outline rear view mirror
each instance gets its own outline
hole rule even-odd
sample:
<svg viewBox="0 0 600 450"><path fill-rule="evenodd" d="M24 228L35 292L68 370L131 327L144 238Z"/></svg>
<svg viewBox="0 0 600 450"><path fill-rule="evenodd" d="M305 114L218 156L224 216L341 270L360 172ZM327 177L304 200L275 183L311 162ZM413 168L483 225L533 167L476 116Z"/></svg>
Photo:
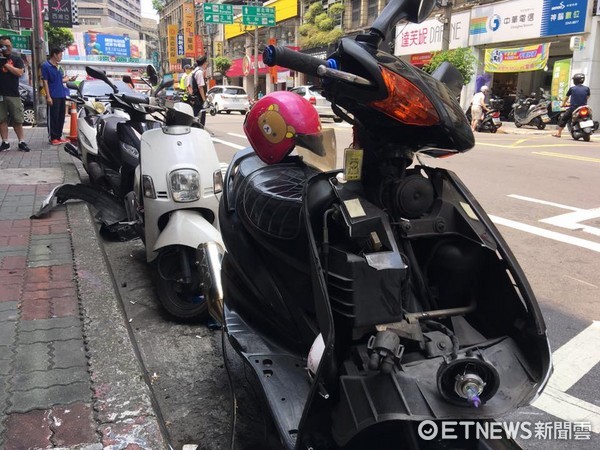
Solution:
<svg viewBox="0 0 600 450"><path fill-rule="evenodd" d="M440 64L432 74L432 77L440 81L446 85L454 95L456 97L460 96L464 83L464 79L462 75L455 66L448 62L445 61Z"/></svg>
<svg viewBox="0 0 600 450"><path fill-rule="evenodd" d="M148 65L146 69L146 72L150 82L153 86L158 84L158 75L156 70L153 65Z"/></svg>
<svg viewBox="0 0 600 450"><path fill-rule="evenodd" d="M71 89L72 90L78 90L78 85L73 82L70 81L66 83L67 88Z"/></svg>
<svg viewBox="0 0 600 450"><path fill-rule="evenodd" d="M113 90L114 93L118 93L118 89L110 80L104 71L100 71L92 67L88 66L87 65L85 69L87 74L87 75L93 78L101 80L108 84Z"/></svg>

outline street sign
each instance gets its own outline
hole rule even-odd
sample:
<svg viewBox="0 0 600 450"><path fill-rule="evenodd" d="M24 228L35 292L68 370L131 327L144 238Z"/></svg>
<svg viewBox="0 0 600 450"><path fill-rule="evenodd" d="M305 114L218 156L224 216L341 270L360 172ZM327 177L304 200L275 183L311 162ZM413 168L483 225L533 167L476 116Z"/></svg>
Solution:
<svg viewBox="0 0 600 450"><path fill-rule="evenodd" d="M242 21L244 25L263 26L276 26L275 12L275 8L271 7L246 6L242 6Z"/></svg>
<svg viewBox="0 0 600 450"><path fill-rule="evenodd" d="M203 6L204 18L204 22L208 24L213 24L217 23L224 24L233 24L233 5L223 4L214 4L204 3Z"/></svg>

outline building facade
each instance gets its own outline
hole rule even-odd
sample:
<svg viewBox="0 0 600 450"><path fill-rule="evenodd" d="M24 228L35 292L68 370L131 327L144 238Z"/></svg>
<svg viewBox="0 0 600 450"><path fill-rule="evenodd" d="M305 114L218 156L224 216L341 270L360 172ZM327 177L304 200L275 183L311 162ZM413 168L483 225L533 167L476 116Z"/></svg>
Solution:
<svg viewBox="0 0 600 450"><path fill-rule="evenodd" d="M108 29L120 28L137 32L141 31L142 27L141 8L141 4L140 0L78 0L78 16L79 24L83 27L88 28L92 27L100 29Z"/></svg>

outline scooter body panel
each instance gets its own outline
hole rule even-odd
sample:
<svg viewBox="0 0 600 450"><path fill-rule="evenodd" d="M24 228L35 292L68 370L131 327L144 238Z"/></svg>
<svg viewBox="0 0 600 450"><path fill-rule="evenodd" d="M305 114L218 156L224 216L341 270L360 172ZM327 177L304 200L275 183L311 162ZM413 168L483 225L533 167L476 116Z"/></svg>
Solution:
<svg viewBox="0 0 600 450"><path fill-rule="evenodd" d="M151 178L157 198L143 198L144 222L146 240L147 260L151 262L156 256L156 250L168 245L179 244L196 248L201 242L214 241L223 244L219 233L218 210L220 195L214 193L213 173L221 169L214 145L207 131L188 127L164 127L147 131L142 135L139 177ZM198 199L190 202L175 202L171 184L171 175L178 170L192 170L197 172L199 178ZM138 201L144 193L139 190ZM137 179L138 187L143 184Z"/></svg>

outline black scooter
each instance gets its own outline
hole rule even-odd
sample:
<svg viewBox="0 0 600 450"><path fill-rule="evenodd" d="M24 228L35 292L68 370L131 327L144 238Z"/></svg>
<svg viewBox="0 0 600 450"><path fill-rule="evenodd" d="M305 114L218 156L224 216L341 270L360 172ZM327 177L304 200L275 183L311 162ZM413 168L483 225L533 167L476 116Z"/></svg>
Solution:
<svg viewBox="0 0 600 450"><path fill-rule="evenodd" d="M434 7L434 0L391 0L366 34L342 39L327 62L283 47L268 46L262 55L266 65L278 65L324 78L324 92L337 115L353 125L359 170L354 165L345 169L321 172L298 156L289 156L274 166L263 163L251 148L238 152L228 167L219 218L226 250L215 286L222 287L222 295L211 295L209 309L222 322L230 344L256 375L285 449L331 448L386 449L449 448L440 436L422 435L423 426L446 420L464 420L483 425L532 402L542 391L551 373L550 351L545 324L534 295L521 268L494 224L461 180L453 172L412 162L421 154L436 158L459 154L473 148L474 136L456 98L463 84L461 75L447 63L430 76L378 48L399 20L423 21ZM484 436L452 440L452 448L488 448ZM326 157L330 148L323 146L312 158ZM519 447L507 438L496 445Z"/></svg>

